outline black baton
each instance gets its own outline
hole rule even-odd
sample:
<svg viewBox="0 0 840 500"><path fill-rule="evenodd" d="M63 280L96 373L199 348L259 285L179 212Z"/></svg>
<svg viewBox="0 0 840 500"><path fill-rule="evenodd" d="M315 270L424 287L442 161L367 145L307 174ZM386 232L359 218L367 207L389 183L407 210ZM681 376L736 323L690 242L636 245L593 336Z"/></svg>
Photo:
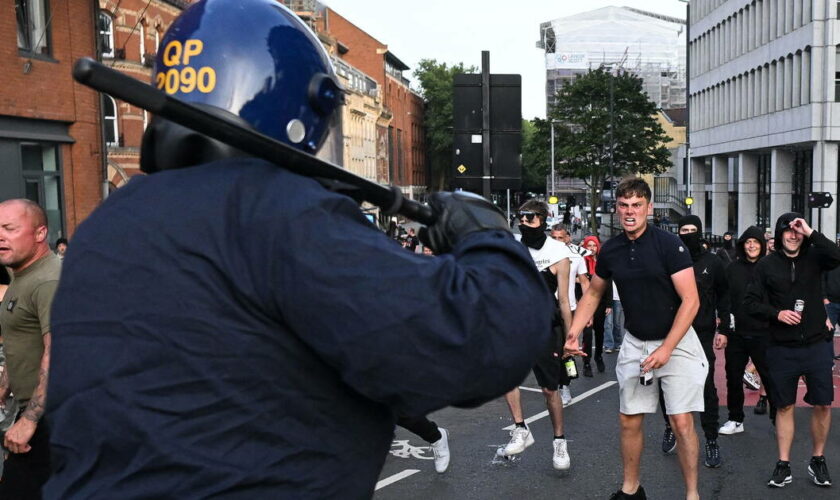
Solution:
<svg viewBox="0 0 840 500"><path fill-rule="evenodd" d="M387 187L358 176L340 167L324 161L251 129L246 128L230 119L209 113L191 104L179 100L149 85L106 66L90 58L81 58L74 64L73 75L78 82L139 107L161 117L234 147L244 152L271 162L300 175L338 180L358 188L365 200L380 207L386 215L398 213L423 224L430 225L434 223L435 216L430 207L404 197L398 187L393 186Z"/></svg>

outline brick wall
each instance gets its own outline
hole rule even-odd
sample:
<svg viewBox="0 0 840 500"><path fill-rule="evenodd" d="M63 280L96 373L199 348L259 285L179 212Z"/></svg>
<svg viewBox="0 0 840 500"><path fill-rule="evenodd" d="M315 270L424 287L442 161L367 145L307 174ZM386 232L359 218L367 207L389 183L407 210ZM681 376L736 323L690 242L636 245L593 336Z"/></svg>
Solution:
<svg viewBox="0 0 840 500"><path fill-rule="evenodd" d="M64 188L65 218L68 234L72 234L76 226L100 203L101 149L97 93L73 81L71 75L72 64L77 58L94 54L93 0L80 0L68 1L50 0L51 17L49 43L51 50L50 57L31 57L20 54L17 45L17 29L14 2L0 2L0 69L3 75L3 84L0 88L0 115L59 121L69 123L69 132L76 142L60 148Z"/></svg>

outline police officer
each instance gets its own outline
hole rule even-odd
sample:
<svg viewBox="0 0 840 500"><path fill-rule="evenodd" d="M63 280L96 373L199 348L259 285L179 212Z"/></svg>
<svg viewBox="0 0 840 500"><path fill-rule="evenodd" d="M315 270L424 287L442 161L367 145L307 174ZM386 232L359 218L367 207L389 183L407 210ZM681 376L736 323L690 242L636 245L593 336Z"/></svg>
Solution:
<svg viewBox="0 0 840 500"><path fill-rule="evenodd" d="M48 414L53 426L54 473L44 491L49 498L357 498L370 497L391 442L396 414L418 416L449 405L473 406L504 394L524 378L541 348L549 341L551 314L535 315L534 310L551 311L552 300L526 249L513 239L504 216L482 197L439 192L429 198L438 220L423 236L439 258L410 254L370 224L351 197L324 188L319 182L235 151L156 117L144 136L141 165L146 173L112 195L80 226L67 253L53 314L55 338ZM155 83L165 91L309 153L319 152L341 101L341 90L319 39L290 11L273 0L200 0L183 12L164 36L156 62Z"/></svg>

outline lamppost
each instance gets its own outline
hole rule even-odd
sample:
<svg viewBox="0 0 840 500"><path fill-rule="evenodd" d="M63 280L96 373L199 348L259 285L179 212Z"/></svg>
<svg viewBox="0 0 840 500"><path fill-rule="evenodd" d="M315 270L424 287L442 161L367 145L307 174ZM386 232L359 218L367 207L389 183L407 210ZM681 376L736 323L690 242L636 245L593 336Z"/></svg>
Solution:
<svg viewBox="0 0 840 500"><path fill-rule="evenodd" d="M691 22L690 9L690 0L677 0L686 4L686 101L686 150L687 178L686 197L685 201L688 208L688 212L691 213L693 201L692 195L692 176L691 153L690 139L691 119L690 92L691 68L691 64L689 47L690 43L690 26Z"/></svg>

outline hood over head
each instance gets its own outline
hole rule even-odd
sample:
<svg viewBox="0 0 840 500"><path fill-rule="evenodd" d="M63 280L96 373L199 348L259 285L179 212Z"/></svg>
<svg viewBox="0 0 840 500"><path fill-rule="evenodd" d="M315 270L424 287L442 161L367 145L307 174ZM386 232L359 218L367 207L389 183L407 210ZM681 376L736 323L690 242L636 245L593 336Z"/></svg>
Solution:
<svg viewBox="0 0 840 500"><path fill-rule="evenodd" d="M750 226L740 236L737 241L736 251L738 259L746 261L746 254L744 248L747 239L754 238L759 241L760 247L759 260L766 254L766 248L767 244L765 239L763 230L756 226Z"/></svg>
<svg viewBox="0 0 840 500"><path fill-rule="evenodd" d="M596 253L599 253L601 248L601 243L598 237L594 236L588 236L583 239L583 240L581 244L581 247L586 248L587 244L591 241L595 242L596 246Z"/></svg>
<svg viewBox="0 0 840 500"><path fill-rule="evenodd" d="M696 215L691 214L681 217L678 223L678 228L688 225L695 225L697 228L697 232L701 234L703 233L703 229L701 219Z"/></svg>
<svg viewBox="0 0 840 500"><path fill-rule="evenodd" d="M774 235L776 252L782 251L783 245L783 239L782 235L784 231L790 228L788 224L797 218L805 218L800 213L790 212L781 215L776 222ZM806 237L802 247L804 249L808 240Z"/></svg>

